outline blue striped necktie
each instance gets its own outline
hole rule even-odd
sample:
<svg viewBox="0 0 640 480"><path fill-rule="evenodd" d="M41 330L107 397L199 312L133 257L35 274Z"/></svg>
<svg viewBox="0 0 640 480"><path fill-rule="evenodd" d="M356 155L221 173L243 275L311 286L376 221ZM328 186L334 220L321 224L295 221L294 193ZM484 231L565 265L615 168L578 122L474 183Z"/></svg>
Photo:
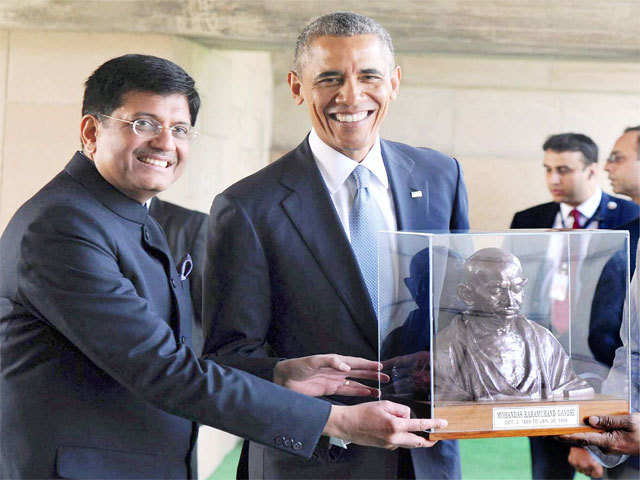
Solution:
<svg viewBox="0 0 640 480"><path fill-rule="evenodd" d="M377 243L377 232L386 228L381 211L370 191L371 171L359 164L351 174L356 186L356 190L349 219L351 245L369 294L374 310L377 315L378 307L378 266Z"/></svg>

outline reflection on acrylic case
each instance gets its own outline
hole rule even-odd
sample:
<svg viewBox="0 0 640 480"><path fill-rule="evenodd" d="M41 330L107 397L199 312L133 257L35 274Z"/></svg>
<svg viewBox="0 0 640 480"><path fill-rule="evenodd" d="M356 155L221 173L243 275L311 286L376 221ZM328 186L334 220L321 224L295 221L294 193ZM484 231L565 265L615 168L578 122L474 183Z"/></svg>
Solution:
<svg viewBox="0 0 640 480"><path fill-rule="evenodd" d="M628 389L623 386L617 391L600 392L600 385L608 373L608 366L598 361L587 340L592 310L603 290L596 288L600 276L612 282L611 269L615 266L617 287L608 289L606 295L619 295L618 302L625 302L628 288L628 239L625 232L567 232L520 231L499 233L432 234L401 232L383 232L379 234L379 354L392 382L381 386L383 397L410 405L416 416L446 418L450 423L445 430L430 433L431 438L471 438L488 436L545 435L588 430L583 420L590 415L628 412ZM629 319L616 318L621 326Z"/></svg>

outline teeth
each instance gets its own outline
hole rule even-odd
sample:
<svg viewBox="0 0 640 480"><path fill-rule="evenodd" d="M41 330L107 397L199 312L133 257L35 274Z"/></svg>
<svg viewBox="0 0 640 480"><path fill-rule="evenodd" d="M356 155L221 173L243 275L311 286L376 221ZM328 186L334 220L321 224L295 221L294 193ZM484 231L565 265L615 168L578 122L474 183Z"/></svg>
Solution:
<svg viewBox="0 0 640 480"><path fill-rule="evenodd" d="M159 160L147 157L139 157L138 159L142 162L148 164L157 166L165 168L167 167L169 162L165 160Z"/></svg>
<svg viewBox="0 0 640 480"><path fill-rule="evenodd" d="M359 121L363 119L367 116L368 111L364 111L352 114L344 113L337 113L335 114L338 121L343 122L355 122Z"/></svg>

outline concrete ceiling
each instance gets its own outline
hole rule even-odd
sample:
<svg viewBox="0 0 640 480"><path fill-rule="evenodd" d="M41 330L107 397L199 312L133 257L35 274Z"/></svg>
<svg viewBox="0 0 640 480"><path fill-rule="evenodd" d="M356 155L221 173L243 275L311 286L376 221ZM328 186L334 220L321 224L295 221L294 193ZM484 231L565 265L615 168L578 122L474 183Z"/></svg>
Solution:
<svg viewBox="0 0 640 480"><path fill-rule="evenodd" d="M557 56L571 58L606 58L614 60L640 60L640 0L472 0L379 1L329 0L317 1L294 0L1 0L0 5L0 28L73 31L128 32L172 34L188 37L209 46L253 49L292 48L299 29L316 15L338 10L351 10L372 16L390 31L399 52L440 52L465 54Z"/></svg>

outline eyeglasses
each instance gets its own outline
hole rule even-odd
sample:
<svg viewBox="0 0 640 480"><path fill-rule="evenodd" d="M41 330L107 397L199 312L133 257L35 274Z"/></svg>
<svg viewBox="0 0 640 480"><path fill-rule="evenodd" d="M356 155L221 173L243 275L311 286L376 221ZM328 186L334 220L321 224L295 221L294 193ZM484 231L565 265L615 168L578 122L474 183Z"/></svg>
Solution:
<svg viewBox="0 0 640 480"><path fill-rule="evenodd" d="M625 158L621 155L617 154L612 154L607 158L606 163L609 164L614 164L623 162Z"/></svg>
<svg viewBox="0 0 640 480"><path fill-rule="evenodd" d="M196 128L183 124L174 125L166 127L159 122L152 119L140 118L133 121L118 118L103 114L98 114L98 116L129 124L136 135L145 139L150 140L159 136L164 128L168 128L173 138L178 141L184 141L193 140L199 133Z"/></svg>

